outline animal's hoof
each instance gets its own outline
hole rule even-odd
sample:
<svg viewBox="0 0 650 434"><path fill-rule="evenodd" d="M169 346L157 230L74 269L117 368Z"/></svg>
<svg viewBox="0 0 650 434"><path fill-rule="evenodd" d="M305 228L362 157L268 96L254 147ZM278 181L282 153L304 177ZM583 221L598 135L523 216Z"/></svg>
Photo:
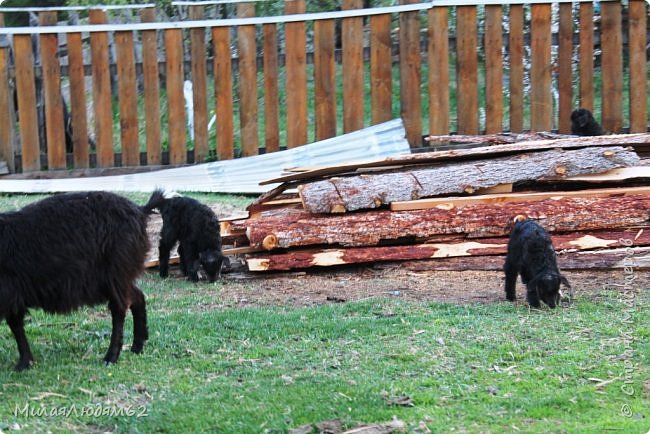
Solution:
<svg viewBox="0 0 650 434"><path fill-rule="evenodd" d="M130 351L136 354L141 354L143 351L144 343L140 343L142 344L133 344Z"/></svg>
<svg viewBox="0 0 650 434"><path fill-rule="evenodd" d="M16 372L20 372L25 370L29 368L31 365L31 361L29 360L21 360L16 364L14 369L15 369Z"/></svg>

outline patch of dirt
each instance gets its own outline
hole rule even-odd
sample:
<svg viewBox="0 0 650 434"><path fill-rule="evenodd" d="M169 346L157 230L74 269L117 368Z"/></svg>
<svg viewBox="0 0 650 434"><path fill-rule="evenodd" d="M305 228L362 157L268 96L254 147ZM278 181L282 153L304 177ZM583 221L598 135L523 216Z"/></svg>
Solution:
<svg viewBox="0 0 650 434"><path fill-rule="evenodd" d="M239 271L223 274L223 288L219 290L218 301L214 307L230 307L255 305L296 306L307 306L363 300L373 298L394 298L402 300L447 302L461 304L505 302L503 273L495 271L411 271L398 262L360 266L351 266L282 273L251 273L247 271ZM571 271L564 273L572 284L573 289L564 293L574 297L601 291L625 280L621 269L608 271ZM525 287L518 281L517 294L519 303L525 303ZM177 267L173 267L174 278L183 279ZM202 281L196 285L206 285L206 290L210 290L208 282Z"/></svg>

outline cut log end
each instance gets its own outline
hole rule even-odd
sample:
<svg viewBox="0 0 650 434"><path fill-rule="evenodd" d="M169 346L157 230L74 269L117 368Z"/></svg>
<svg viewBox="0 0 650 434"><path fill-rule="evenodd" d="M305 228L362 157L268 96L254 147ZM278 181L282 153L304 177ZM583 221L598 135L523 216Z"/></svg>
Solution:
<svg viewBox="0 0 650 434"><path fill-rule="evenodd" d="M345 213L346 211L345 205L341 204L336 204L332 206L330 210L331 213Z"/></svg>
<svg viewBox="0 0 650 434"><path fill-rule="evenodd" d="M262 247L267 250L271 250L278 247L278 239L276 235L272 234L265 236L262 242Z"/></svg>
<svg viewBox="0 0 650 434"><path fill-rule="evenodd" d="M608 150L606 151L604 151L603 154L604 157L609 158L613 157L616 153L614 151Z"/></svg>
<svg viewBox="0 0 650 434"><path fill-rule="evenodd" d="M562 176L566 175L567 171L567 168L564 166L556 166L554 170L556 174Z"/></svg>
<svg viewBox="0 0 650 434"><path fill-rule="evenodd" d="M468 194L470 194L474 193L475 189L472 186L468 186L464 188L464 192Z"/></svg>

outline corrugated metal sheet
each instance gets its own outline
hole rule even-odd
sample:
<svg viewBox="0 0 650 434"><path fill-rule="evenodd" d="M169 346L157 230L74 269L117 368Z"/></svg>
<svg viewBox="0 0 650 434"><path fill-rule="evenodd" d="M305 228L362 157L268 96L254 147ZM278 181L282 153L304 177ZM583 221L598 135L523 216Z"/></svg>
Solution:
<svg viewBox="0 0 650 434"><path fill-rule="evenodd" d="M148 192L160 187L166 190L231 193L263 193L273 188L279 184L259 186L260 181L280 176L285 168L297 167L334 165L356 161L394 156L410 152L409 145L405 138L405 131L401 118L390 121L340 136L284 151L231 160L208 163L191 166L137 174L99 177L56 179L22 180L5 179L0 181L0 192L42 193L99 190Z"/></svg>

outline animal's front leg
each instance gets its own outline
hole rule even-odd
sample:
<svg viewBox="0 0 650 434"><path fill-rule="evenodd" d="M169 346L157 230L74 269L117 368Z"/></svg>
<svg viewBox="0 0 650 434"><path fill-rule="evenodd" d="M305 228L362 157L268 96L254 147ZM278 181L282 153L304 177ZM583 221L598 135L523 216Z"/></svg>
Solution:
<svg viewBox="0 0 650 434"><path fill-rule="evenodd" d="M187 273L188 279L195 282L199 280L199 271L201 266L200 259L198 253L194 247L189 243L185 243L183 247L184 258L185 265L187 269Z"/></svg>
<svg viewBox="0 0 650 434"><path fill-rule="evenodd" d="M540 306L540 301L535 282L534 281L527 284L527 292L526 297L528 302L532 307L539 308Z"/></svg>
<svg viewBox="0 0 650 434"><path fill-rule="evenodd" d="M19 353L19 359L15 367L15 371L21 371L28 368L33 361L33 357L26 336L24 328L24 313L10 315L5 318L15 338Z"/></svg>

